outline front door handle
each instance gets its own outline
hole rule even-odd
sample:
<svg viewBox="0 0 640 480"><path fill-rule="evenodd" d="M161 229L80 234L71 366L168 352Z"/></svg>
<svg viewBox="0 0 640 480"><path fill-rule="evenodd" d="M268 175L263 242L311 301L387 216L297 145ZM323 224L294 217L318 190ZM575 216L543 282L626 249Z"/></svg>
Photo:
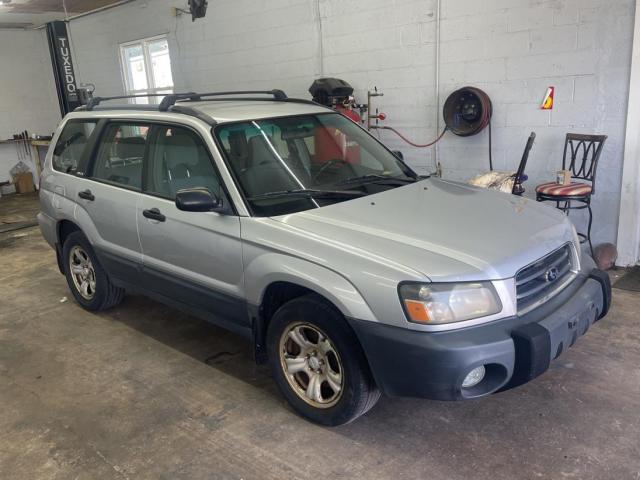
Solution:
<svg viewBox="0 0 640 480"><path fill-rule="evenodd" d="M164 222L167 218L162 214L158 208L153 208L151 209L147 209L142 212L144 217L150 219L155 220L160 222Z"/></svg>
<svg viewBox="0 0 640 480"><path fill-rule="evenodd" d="M94 201L95 199L95 197L89 189L78 192L78 195L80 198L85 199L90 201Z"/></svg>

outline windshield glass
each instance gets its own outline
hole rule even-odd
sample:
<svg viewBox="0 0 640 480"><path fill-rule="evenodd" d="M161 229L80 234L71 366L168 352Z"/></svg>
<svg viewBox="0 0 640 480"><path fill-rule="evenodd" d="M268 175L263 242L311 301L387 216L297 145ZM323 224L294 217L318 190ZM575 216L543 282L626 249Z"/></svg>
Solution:
<svg viewBox="0 0 640 480"><path fill-rule="evenodd" d="M220 145L254 215L259 216L279 215L318 207L402 186L417 179L417 175L371 136L352 121L337 113L328 113L267 119L219 125L215 130Z"/></svg>

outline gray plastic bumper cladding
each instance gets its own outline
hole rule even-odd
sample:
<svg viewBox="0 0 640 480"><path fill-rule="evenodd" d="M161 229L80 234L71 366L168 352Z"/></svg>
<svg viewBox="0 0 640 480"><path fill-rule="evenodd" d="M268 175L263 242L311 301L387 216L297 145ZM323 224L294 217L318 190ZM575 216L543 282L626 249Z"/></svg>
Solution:
<svg viewBox="0 0 640 480"><path fill-rule="evenodd" d="M581 275L559 295L539 308L521 317L511 317L483 325L445 332L423 332L399 328L383 324L353 319L349 320L362 345L379 388L388 396L408 396L441 400L456 400L479 397L526 383L545 372L552 361L573 345L580 336L584 335L592 324L605 315L611 302L611 287L606 273L595 270L589 276ZM462 389L463 379L472 369L481 365L485 365L486 375L482 382L470 389Z"/></svg>

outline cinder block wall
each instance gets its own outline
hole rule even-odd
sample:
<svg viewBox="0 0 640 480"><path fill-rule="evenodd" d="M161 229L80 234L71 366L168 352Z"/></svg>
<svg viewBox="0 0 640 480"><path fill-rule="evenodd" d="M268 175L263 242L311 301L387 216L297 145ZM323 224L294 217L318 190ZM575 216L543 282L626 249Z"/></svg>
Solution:
<svg viewBox="0 0 640 480"><path fill-rule="evenodd" d="M13 134L27 129L29 133L50 134L60 120L60 116L51 64L44 30L0 30L0 88L2 101L0 103L0 140L7 140ZM9 171L19 161L15 144L3 142L0 146L0 182L11 180ZM36 166L25 160L34 170Z"/></svg>
<svg viewBox="0 0 640 480"><path fill-rule="evenodd" d="M440 109L449 92L467 84L478 86L488 92L494 103L494 167L501 169L515 169L530 130L539 135L529 162L527 188L531 194L537 183L552 179L561 162L565 132L606 133L609 137L598 174L594 231L595 241L614 241L617 229L625 122L633 28L634 0L441 0L439 90L436 86L437 52L436 0L218 0L210 3L207 17L192 23L190 17L171 17L172 0L140 1L71 21L77 73L81 80L95 83L100 95L121 93L123 88L118 49L118 43L164 33L168 33L176 89L210 90L220 88L279 87L294 95L304 95L314 76L338 76L354 85L358 101L366 101L366 91L376 86L385 94L376 103L388 116L387 124L395 126L417 142L426 142L438 135ZM470 139L446 135L437 152L446 178L464 180L488 168L486 132ZM436 149L412 149L389 132L380 132L381 139L391 147L403 150L410 164L423 173L434 170ZM552 113L538 109L547 87L556 86L556 105ZM585 225L583 216L574 216L579 229Z"/></svg>

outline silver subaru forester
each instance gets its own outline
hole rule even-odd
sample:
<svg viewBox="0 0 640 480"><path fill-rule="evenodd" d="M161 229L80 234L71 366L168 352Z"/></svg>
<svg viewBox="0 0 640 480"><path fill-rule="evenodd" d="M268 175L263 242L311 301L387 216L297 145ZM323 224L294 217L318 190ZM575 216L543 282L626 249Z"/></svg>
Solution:
<svg viewBox="0 0 640 480"><path fill-rule="evenodd" d="M141 293L247 337L253 342L257 362L268 362L282 394L299 414L322 425L339 425L353 420L374 406L380 394L450 400L477 398L520 385L545 372L549 364L606 314L612 298L609 280L581 250L575 229L563 213L527 199L416 174L402 160L354 122L328 108L275 91L167 95L160 104L107 106L101 97L65 117L54 136L41 179L39 225L46 240L56 251L58 263L78 304L91 311L102 310L119 304L125 292Z"/></svg>

